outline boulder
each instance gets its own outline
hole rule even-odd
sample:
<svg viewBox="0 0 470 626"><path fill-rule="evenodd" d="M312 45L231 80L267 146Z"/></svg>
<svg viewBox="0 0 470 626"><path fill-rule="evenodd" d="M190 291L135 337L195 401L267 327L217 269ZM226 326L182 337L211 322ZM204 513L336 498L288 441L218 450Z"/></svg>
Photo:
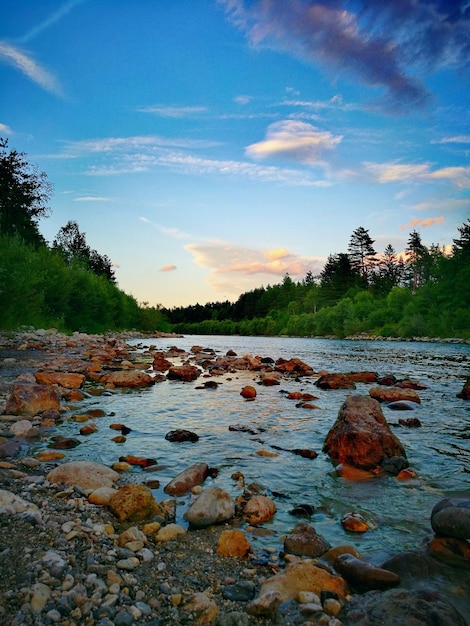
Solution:
<svg viewBox="0 0 470 626"><path fill-rule="evenodd" d="M199 436L195 433L191 431L183 429L177 429L168 432L165 436L166 441L181 443L182 442L196 442L199 440Z"/></svg>
<svg viewBox="0 0 470 626"><path fill-rule="evenodd" d="M457 394L457 397L466 400L470 400L470 379L464 383L462 390Z"/></svg>
<svg viewBox="0 0 470 626"><path fill-rule="evenodd" d="M248 523L254 525L262 523L272 518L276 511L276 505L272 499L264 495L258 495L249 499L244 509L243 516Z"/></svg>
<svg viewBox="0 0 470 626"><path fill-rule="evenodd" d="M164 487L164 492L173 496L179 496L191 490L195 486L203 483L209 474L209 466L205 463L196 463L181 472Z"/></svg>
<svg viewBox="0 0 470 626"><path fill-rule="evenodd" d="M401 626L409 625L418 626L450 626L467 626L464 618L444 596L434 591L421 589L411 591L402 589L390 589L385 591L370 591L362 595L354 595L347 607L347 611L344 619L345 623L357 626L382 626L386 624Z"/></svg>
<svg viewBox="0 0 470 626"><path fill-rule="evenodd" d="M317 557L325 553L330 547L327 541L315 531L314 526L307 522L302 522L295 525L291 532L287 535L284 541L284 552L300 556L304 556Z"/></svg>
<svg viewBox="0 0 470 626"><path fill-rule="evenodd" d="M109 502L108 507L113 514L117 517L120 522L126 521L138 521L150 518L157 515L165 518L165 513L162 507L156 501L150 489L144 485L138 484L129 484L120 488L111 498Z"/></svg>
<svg viewBox="0 0 470 626"><path fill-rule="evenodd" d="M354 381L350 379L347 375L339 373L334 373L330 374L325 374L321 376L315 383L315 385L322 389L355 389L356 387Z"/></svg>
<svg viewBox="0 0 470 626"><path fill-rule="evenodd" d="M405 450L386 422L379 403L375 400L366 396L349 396L340 408L337 420L328 433L322 450L329 454L332 459L339 463L343 463L367 470L376 467L386 458L394 456L401 456L406 458Z"/></svg>
<svg viewBox="0 0 470 626"><path fill-rule="evenodd" d="M246 399L251 400L255 398L256 398L257 393L255 388L250 385L248 385L244 387L240 393L241 396Z"/></svg>
<svg viewBox="0 0 470 626"><path fill-rule="evenodd" d="M93 490L102 487L111 487L120 477L118 473L107 467L94 462L86 461L72 461L60 465L52 470L46 477L49 482L58 484L63 483L70 486L77 486L83 489L89 489Z"/></svg>
<svg viewBox="0 0 470 626"><path fill-rule="evenodd" d="M67 389L79 389L83 384L86 377L82 374L76 373L48 372L42 371L36 373L35 376L36 382L41 385L53 385L55 384Z"/></svg>
<svg viewBox="0 0 470 626"><path fill-rule="evenodd" d="M154 356L153 365L153 369L154 371L163 372L167 371L173 365L171 361L170 361L164 357L159 355Z"/></svg>
<svg viewBox="0 0 470 626"><path fill-rule="evenodd" d="M369 395L380 402L384 402L391 403L399 401L408 401L420 404L421 400L418 394L414 389L395 387L374 386L369 391Z"/></svg>
<svg viewBox="0 0 470 626"><path fill-rule="evenodd" d="M366 383L373 383L377 382L378 378L378 374L376 372L366 371L359 372L350 372L345 375L353 382Z"/></svg>
<svg viewBox="0 0 470 626"><path fill-rule="evenodd" d="M109 373L101 377L100 381L110 386L122 388L136 388L150 386L154 384L155 380L147 373L140 371L119 370L119 371Z"/></svg>
<svg viewBox="0 0 470 626"><path fill-rule="evenodd" d="M431 524L434 531L438 534L459 539L470 539L470 497L450 497L439 501L434 507L431 513Z"/></svg>
<svg viewBox="0 0 470 626"><path fill-rule="evenodd" d="M273 615L280 604L292 600L297 599L299 592L312 592L318 595L323 591L330 591L336 593L339 599L343 600L349 592L347 582L341 577L332 575L324 569L307 562L289 564L284 571L264 581L257 597L247 607L247 612L252 615Z"/></svg>
<svg viewBox="0 0 470 626"><path fill-rule="evenodd" d="M5 413L13 415L36 415L52 409L55 410L60 410L60 397L58 393L46 385L28 384L15 384L5 406Z"/></svg>
<svg viewBox="0 0 470 626"><path fill-rule="evenodd" d="M287 361L282 359L278 359L275 364L275 369L280 372L284 373L295 374L299 376L312 376L313 372L312 367L297 358L293 358Z"/></svg>
<svg viewBox="0 0 470 626"><path fill-rule="evenodd" d="M192 525L196 527L205 527L227 521L233 518L235 514L235 503L231 496L225 491L218 487L212 487L202 491L200 495L192 503L183 515L184 519Z"/></svg>
<svg viewBox="0 0 470 626"><path fill-rule="evenodd" d="M400 581L399 576L393 572L376 566L359 558L357 558L351 554L344 553L338 556L334 562L334 566L337 572L356 590L360 592L376 589L386 589L398 585Z"/></svg>
<svg viewBox="0 0 470 626"><path fill-rule="evenodd" d="M173 366L169 368L167 375L168 379L173 380L178 380L186 382L190 382L196 379L201 375L201 371L198 367L191 365L183 365L179 366Z"/></svg>

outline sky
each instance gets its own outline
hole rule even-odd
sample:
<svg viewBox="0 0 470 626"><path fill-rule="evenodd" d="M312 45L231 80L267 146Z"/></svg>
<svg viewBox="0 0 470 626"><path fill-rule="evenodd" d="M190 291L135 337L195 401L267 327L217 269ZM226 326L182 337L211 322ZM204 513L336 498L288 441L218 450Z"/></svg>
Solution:
<svg viewBox="0 0 470 626"><path fill-rule="evenodd" d="M286 273L297 282L309 271L317 276L329 255L347 251L352 232L359 227L367 229L379 254L390 243L397 252L405 250L411 231L418 231L425 245L449 246L470 214L470 0L154 0L2 0L0 27L0 136L47 175L54 188L49 217L40 221L40 231L49 243L69 220L76 221L91 247L112 260L119 287L142 303L170 307L236 299L244 291L281 282Z"/></svg>

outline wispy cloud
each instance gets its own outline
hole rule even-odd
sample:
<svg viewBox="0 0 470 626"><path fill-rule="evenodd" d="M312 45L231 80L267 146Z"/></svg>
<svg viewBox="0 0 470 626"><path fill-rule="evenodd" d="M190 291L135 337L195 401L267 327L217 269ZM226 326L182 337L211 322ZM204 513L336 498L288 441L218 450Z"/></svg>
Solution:
<svg viewBox="0 0 470 626"><path fill-rule="evenodd" d="M0 133L4 135L12 135L13 133L12 129L7 125L5 124L0 123Z"/></svg>
<svg viewBox="0 0 470 626"><path fill-rule="evenodd" d="M179 229L174 227L170 227L164 226L145 217L141 216L139 220L145 223L149 224L153 226L163 234L177 239L186 239L190 238L190 235Z"/></svg>
<svg viewBox="0 0 470 626"><path fill-rule="evenodd" d="M444 167L433 170L430 163L416 164L384 163L364 163L364 171L379 183L387 183L400 182L405 183L428 182L434 182L439 181L449 183L460 189L466 189L470 188L470 167L459 166L455 167Z"/></svg>
<svg viewBox="0 0 470 626"><path fill-rule="evenodd" d="M34 27L18 40L21 43L25 43L31 40L48 28L59 21L73 10L77 6L86 1L87 0L70 0L62 5L58 9L39 24Z"/></svg>
<svg viewBox="0 0 470 626"><path fill-rule="evenodd" d="M165 272L169 272L177 270L177 266L172 264L169 264L162 267L161 267L159 271L165 273Z"/></svg>
<svg viewBox="0 0 470 626"><path fill-rule="evenodd" d="M30 56L25 52L4 41L0 41L0 61L2 61L18 70L35 83L47 91L57 96L62 96L63 92L56 78L47 70L42 67Z"/></svg>
<svg viewBox="0 0 470 626"><path fill-rule="evenodd" d="M75 203L76 202L107 202L111 201L111 199L107 197L93 196L82 196L74 198Z"/></svg>
<svg viewBox="0 0 470 626"><path fill-rule="evenodd" d="M218 0L235 24L246 33L253 45L274 47L336 72L341 71L350 79L352 74L368 86L384 88L389 100L393 102L395 111L427 105L431 97L423 81L417 78L442 67L456 69L467 67L470 50L470 18L467 0L437 0L431 3L427 0L403 0L399 2L378 2L374 0L360 0L353 4L345 0L282 0Z"/></svg>
<svg viewBox="0 0 470 626"><path fill-rule="evenodd" d="M444 224L445 220L444 216L437 216L439 217L420 219L417 218L412 220L408 223L400 226L400 230L407 230L410 228L415 228L419 226L423 228L427 228L434 225L439 224Z"/></svg>
<svg viewBox="0 0 470 626"><path fill-rule="evenodd" d="M470 144L470 135L457 135L455 136L445 137L439 140L434 141L431 143L446 144L450 143L463 144Z"/></svg>
<svg viewBox="0 0 470 626"><path fill-rule="evenodd" d="M332 149L343 140L341 135L335 136L327 131L321 131L317 128L307 123L293 120L284 120L272 124L268 127L265 140L251 145L246 148L246 154L255 159L271 157L278 157L310 165L319 164L325 151Z"/></svg>
<svg viewBox="0 0 470 626"><path fill-rule="evenodd" d="M173 118L179 118L192 117L199 114L205 113L208 111L207 107L201 106L172 106L157 104L153 105L150 105L139 107L138 106L137 111L151 114L162 117Z"/></svg>

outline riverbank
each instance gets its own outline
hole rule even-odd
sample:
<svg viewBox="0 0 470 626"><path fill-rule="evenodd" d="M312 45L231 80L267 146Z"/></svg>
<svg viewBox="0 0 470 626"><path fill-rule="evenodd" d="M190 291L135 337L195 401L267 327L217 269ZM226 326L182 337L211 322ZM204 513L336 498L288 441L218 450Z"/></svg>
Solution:
<svg viewBox="0 0 470 626"><path fill-rule="evenodd" d="M17 512L4 505L0 515L0 623L11 624L62 624L69 625L182 624L191 623L228 625L233 624L316 624L363 623L358 621L350 622L341 614L337 617L319 608L306 607L296 601L289 601L266 617L249 614L246 610L250 600L259 593L263 581L284 570L289 562L274 550L245 557L224 557L217 554L218 541L223 530L239 528L240 521L236 519L227 524L187 532L170 541L161 544L149 539L139 553L119 545L119 538L128 524L120 524L107 508L88 502L86 490L51 484L45 477L58 462L44 462L22 455L21 448L16 455L5 456L0 464L0 488L15 494L39 508ZM119 368L125 360L132 362L133 354L126 342L136 334L100 336L76 335L69 337L45 330L45 334L30 333L3 338L0 350L0 393L5 401L15 381L28 380L47 363L59 359L90 360L90 354L112 347L115 355L108 365L110 371ZM7 444L16 439L10 432L12 422L0 415L2 434ZM41 420L32 420L41 438ZM120 480L125 483L130 475L123 474ZM60 433L60 423L53 427Z"/></svg>

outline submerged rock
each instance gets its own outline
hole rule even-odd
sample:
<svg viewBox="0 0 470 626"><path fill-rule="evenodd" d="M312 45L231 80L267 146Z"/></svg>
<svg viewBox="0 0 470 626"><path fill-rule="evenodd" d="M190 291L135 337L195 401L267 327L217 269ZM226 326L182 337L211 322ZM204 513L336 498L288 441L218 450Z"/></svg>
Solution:
<svg viewBox="0 0 470 626"><path fill-rule="evenodd" d="M453 497L446 498L438 502L434 507L431 513L431 523L433 530L437 533L442 535L460 539L470 539L470 497L462 497L460 498Z"/></svg>
<svg viewBox="0 0 470 626"><path fill-rule="evenodd" d="M376 589L387 589L395 586L399 584L400 580L399 576L393 572L376 566L352 555L346 553L337 557L334 563L336 571L343 576L350 585L357 591L362 591Z"/></svg>

